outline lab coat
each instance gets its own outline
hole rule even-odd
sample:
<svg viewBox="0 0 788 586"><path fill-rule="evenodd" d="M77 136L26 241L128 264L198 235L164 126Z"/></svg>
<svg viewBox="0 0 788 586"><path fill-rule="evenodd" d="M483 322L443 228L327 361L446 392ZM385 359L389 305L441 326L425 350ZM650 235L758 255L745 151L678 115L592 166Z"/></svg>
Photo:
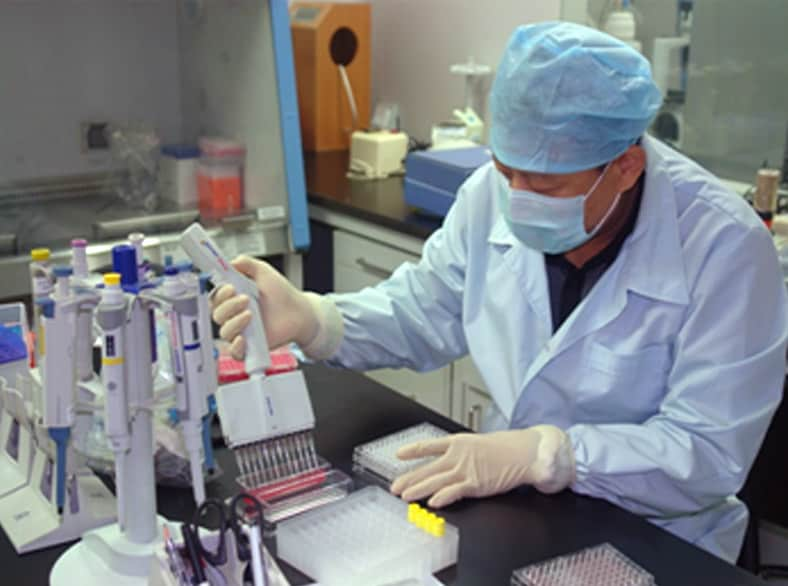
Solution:
<svg viewBox="0 0 788 586"><path fill-rule="evenodd" d="M578 469L574 492L606 499L733 563L740 549L747 521L746 507L734 496L742 486L782 394L787 334L786 294L775 249L768 231L746 203L701 167L655 140L646 136L647 173L638 222L612 265L554 335L543 254L521 244L509 231L497 206L495 168L490 164L478 169L461 188L443 226L426 242L420 262L401 266L387 281L357 293L333 296L344 320L344 339L332 362L350 368L407 367L421 371L438 368L470 352L496 404L485 420L486 431L551 423L565 430L571 438Z"/></svg>

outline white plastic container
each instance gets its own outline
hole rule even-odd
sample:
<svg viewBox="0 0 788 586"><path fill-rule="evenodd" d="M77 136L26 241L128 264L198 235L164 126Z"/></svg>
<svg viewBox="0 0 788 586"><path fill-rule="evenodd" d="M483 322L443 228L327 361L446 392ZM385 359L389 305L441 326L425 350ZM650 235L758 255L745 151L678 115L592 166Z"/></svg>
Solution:
<svg viewBox="0 0 788 586"><path fill-rule="evenodd" d="M40 350L42 332L41 327L41 312L40 308L36 302L37 299L48 297L54 290L54 279L52 273L50 262L51 251L47 248L36 248L31 251L31 261L29 266L31 281L31 286L33 302L33 330L37 338L36 349L36 362L37 364Z"/></svg>
<svg viewBox="0 0 788 586"><path fill-rule="evenodd" d="M158 180L160 193L162 197L175 203L182 208L192 208L197 206L198 201L197 178L197 170L200 153L198 146L184 145L164 145L161 150L161 155Z"/></svg>
<svg viewBox="0 0 788 586"><path fill-rule="evenodd" d="M381 479L387 487L398 477L419 467L435 459L433 458L423 458L405 461L396 457L397 451L403 446L414 443L438 438L446 436L448 432L433 425L425 422L408 428L356 447L353 454L354 467L359 468L372 473Z"/></svg>
<svg viewBox="0 0 788 586"><path fill-rule="evenodd" d="M277 528L277 545L278 557L325 586L367 586L371 584L408 582L415 579L420 583L430 575L457 563L460 530L446 522L444 535L437 536L429 533L408 520L408 504L378 487L370 486L353 493L345 498L294 517L279 524Z"/></svg>
<svg viewBox="0 0 788 586"><path fill-rule="evenodd" d="M604 31L614 37L615 37L629 45L637 51L642 53L642 43L636 39L636 22L634 14L629 9L613 11L609 16L605 24Z"/></svg>

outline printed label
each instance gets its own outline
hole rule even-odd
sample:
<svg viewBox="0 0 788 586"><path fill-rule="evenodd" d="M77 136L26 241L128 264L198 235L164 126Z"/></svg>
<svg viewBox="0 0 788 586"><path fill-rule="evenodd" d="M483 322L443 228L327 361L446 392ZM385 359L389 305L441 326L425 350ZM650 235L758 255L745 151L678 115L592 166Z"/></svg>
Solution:
<svg viewBox="0 0 788 586"><path fill-rule="evenodd" d="M275 206L270 206L262 207L257 209L257 214L258 220L263 221L279 219L285 218L286 214L285 206L277 205Z"/></svg>

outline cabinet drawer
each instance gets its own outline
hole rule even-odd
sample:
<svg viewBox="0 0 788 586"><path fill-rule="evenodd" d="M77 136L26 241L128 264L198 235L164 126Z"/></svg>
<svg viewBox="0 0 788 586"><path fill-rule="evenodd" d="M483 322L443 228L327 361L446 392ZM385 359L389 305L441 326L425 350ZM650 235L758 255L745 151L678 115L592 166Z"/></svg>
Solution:
<svg viewBox="0 0 788 586"><path fill-rule="evenodd" d="M461 408L462 418L457 421L476 432L480 431L481 426L484 415L492 403L492 399L484 392L480 389L468 384L462 385L461 400Z"/></svg>
<svg viewBox="0 0 788 586"><path fill-rule="evenodd" d="M366 287L374 286L387 278L404 262L418 262L419 258L415 255L341 230L335 230L333 238L334 250L334 288L337 293L356 292ZM428 373L419 373L406 369L382 369L365 372L369 377L397 392L447 417L451 415L451 367L447 366L439 370Z"/></svg>
<svg viewBox="0 0 788 586"><path fill-rule="evenodd" d="M453 363L452 390L453 419L459 423L478 432L485 412L492 402L485 384L470 356L467 356Z"/></svg>
<svg viewBox="0 0 788 586"><path fill-rule="evenodd" d="M399 393L447 417L450 417L450 367L446 367L429 373L417 373L408 369L382 369L366 372L365 375Z"/></svg>
<svg viewBox="0 0 788 586"><path fill-rule="evenodd" d="M418 257L409 253L364 238L338 230L334 234L334 260L335 288L337 292L348 292L355 291L362 287L374 285L387 278L404 262L418 262Z"/></svg>

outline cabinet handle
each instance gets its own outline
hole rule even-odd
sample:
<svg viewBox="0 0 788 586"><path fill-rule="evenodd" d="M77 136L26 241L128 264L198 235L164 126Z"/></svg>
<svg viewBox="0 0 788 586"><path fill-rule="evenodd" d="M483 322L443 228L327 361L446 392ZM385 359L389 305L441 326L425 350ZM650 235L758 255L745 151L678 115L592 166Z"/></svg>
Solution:
<svg viewBox="0 0 788 586"><path fill-rule="evenodd" d="M482 406L478 404L474 404L468 411L467 416L467 427L474 431L478 431L478 418L482 411Z"/></svg>
<svg viewBox="0 0 788 586"><path fill-rule="evenodd" d="M392 272L384 268L371 263L366 260L362 257L358 257L355 261L358 266L364 271L374 275L383 279L387 279L391 276Z"/></svg>

